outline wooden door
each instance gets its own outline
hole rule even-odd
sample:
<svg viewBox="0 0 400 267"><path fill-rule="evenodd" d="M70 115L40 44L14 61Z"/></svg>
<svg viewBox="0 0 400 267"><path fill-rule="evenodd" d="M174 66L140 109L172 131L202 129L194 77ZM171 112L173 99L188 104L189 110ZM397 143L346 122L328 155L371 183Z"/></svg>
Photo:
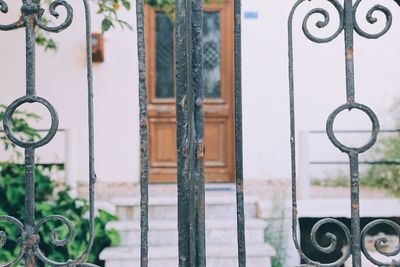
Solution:
<svg viewBox="0 0 400 267"><path fill-rule="evenodd" d="M226 0L219 3L215 1L204 6L203 40L204 58L203 76L205 97L204 101L205 121L205 146L206 150L205 159L205 177L207 182L232 182L234 178L233 100L234 82L233 53L233 0ZM146 6L146 23L147 71L149 130L149 166L150 182L175 182L177 161L176 142L175 80L175 36L173 24L168 16L162 12Z"/></svg>

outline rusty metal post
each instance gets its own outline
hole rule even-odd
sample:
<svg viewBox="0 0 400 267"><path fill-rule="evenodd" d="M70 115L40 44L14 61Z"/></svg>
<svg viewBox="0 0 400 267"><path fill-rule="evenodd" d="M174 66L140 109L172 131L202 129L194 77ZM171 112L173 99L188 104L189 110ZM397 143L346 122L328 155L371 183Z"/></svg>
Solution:
<svg viewBox="0 0 400 267"><path fill-rule="evenodd" d="M203 23L202 0L176 0L176 79L177 141L178 165L177 175L178 187L178 219L179 241L179 267L202 267L206 266L205 243L205 226L204 159L204 132L203 109L203 79L202 75L203 65L203 50L202 45Z"/></svg>

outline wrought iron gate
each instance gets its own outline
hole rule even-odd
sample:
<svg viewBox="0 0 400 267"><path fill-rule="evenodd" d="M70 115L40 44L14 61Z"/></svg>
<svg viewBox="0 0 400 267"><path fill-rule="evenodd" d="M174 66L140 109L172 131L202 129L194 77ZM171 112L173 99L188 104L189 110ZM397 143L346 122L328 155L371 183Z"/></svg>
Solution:
<svg viewBox="0 0 400 267"><path fill-rule="evenodd" d="M41 7L40 0L22 0L21 17L17 22L7 25L0 25L0 30L7 31L25 27L26 35L26 95L14 101L6 110L4 121L4 127L7 137L15 144L25 150L25 188L26 192L25 207L25 223L9 216L0 216L0 221L9 221L19 230L21 237L21 250L16 259L1 266L12 266L24 259L26 266L34 266L38 260L51 266L95 266L84 262L93 242L94 216L94 184L96 179L94 171L94 149L92 64L90 16L88 0L82 0L85 9L86 27L89 145L89 171L90 235L87 247L79 258L62 263L57 263L47 258L41 251L38 231L47 221L56 221L65 225L69 229L68 236L63 240L57 240L55 230L51 234L51 240L54 246L65 246L73 237L74 228L67 218L57 215L52 215L35 221L35 194L34 181L35 149L49 143L56 134L59 122L56 110L46 99L37 96L35 85L35 31L37 27L50 32L59 32L69 27L73 18L73 9L66 0L53 0L49 7L50 14L58 18L57 7L64 7L67 15L64 21L57 26L48 26L42 19L44 11ZM293 207L293 236L295 244L302 258L309 264L326 267L342 265L352 254L353 266L361 266L361 252L377 266L400 266L400 261L381 262L373 258L364 247L366 234L379 223L393 228L400 236L400 226L388 220L378 220L369 224L361 231L360 224L358 155L370 149L375 143L379 132L379 120L368 106L355 102L353 42L354 31L362 37L376 39L382 36L390 29L392 22L392 15L389 9L381 5L376 5L369 10L366 18L369 23L375 23L374 12L381 11L387 20L384 29L375 34L370 34L361 29L356 18L357 9L361 1L344 0L343 6L336 0L326 0L337 10L340 19L337 31L330 37L320 38L311 33L308 28L308 20L312 15L319 14L325 18L315 25L319 28L325 28L329 23L329 12L323 8L315 8L308 12L303 21L303 31L306 37L315 43L328 43L340 35L344 30L345 44L346 86L347 98L345 103L333 111L327 120L326 131L331 142L342 152L348 154L350 161L351 185L351 230L334 218L321 219L312 229L311 240L317 249L329 255L336 247L336 237L329 232L325 236L332 242L326 247L319 244L315 235L322 225L335 224L343 230L349 246L341 258L332 263L318 263L307 257L301 250L297 235L296 163L293 44L292 27L295 10L307 0L298 0L290 13L288 25L289 45L290 117ZM177 112L178 188L179 267L201 267L206 265L205 226L204 161L203 87L202 82L202 0L176 0L177 88L176 106ZM138 42L141 157L141 267L148 267L148 137L145 44L144 31L144 0L136 0ZM241 13L240 0L235 0L234 17L235 71L235 127L238 263L239 267L246 267L245 225L243 197L242 122L241 77ZM38 103L46 107L51 115L52 124L47 136L36 142L26 142L19 139L13 132L12 117L17 108L26 103ZM333 125L335 118L341 111L357 109L367 114L373 125L370 141L362 147L348 147L341 143L335 136ZM388 240L379 238L375 244L377 251L386 256L395 256L400 252L400 248L392 252L382 251L382 245ZM0 0L0 10L3 14L8 12L7 4ZM1 232L1 244L6 243L6 233Z"/></svg>
<svg viewBox="0 0 400 267"><path fill-rule="evenodd" d="M45 10L41 7L40 0L22 0L21 15L19 21L6 25L0 25L0 31L9 31L25 27L26 45L26 95L19 98L9 105L5 112L3 124L6 135L16 146L24 149L25 153L25 213L24 224L17 218L5 215L0 217L0 221L6 221L13 224L18 230L20 235L20 252L15 259L7 263L2 263L1 266L15 266L24 259L25 266L35 266L38 261L51 266L96 266L85 262L88 254L93 244L94 236L94 185L96 178L94 170L94 139L93 116L93 90L92 67L92 51L90 37L91 33L90 14L89 4L87 0L81 0L85 10L86 32L87 76L88 99L89 153L89 219L90 225L88 243L85 249L77 259L71 259L65 262L56 262L50 259L41 251L40 244L39 231L43 225L50 221L58 222L66 226L68 230L66 238L61 240L57 238L57 228L50 233L51 243L55 246L66 246L74 237L74 227L68 219L59 215L51 215L36 221L35 214L35 150L49 143L57 133L59 122L57 112L53 105L44 98L37 95L35 77L35 40L37 28L50 32L57 33L63 31L71 25L73 18L73 9L67 1L61 0L53 0L49 6L49 12L53 17L58 18L59 14L56 9L62 6L66 12L65 19L57 26L48 26L43 16ZM13 131L12 118L17 108L26 103L37 103L43 105L51 115L51 127L45 137L38 141L27 142L19 138ZM8 12L8 7L6 1L0 0L0 10L3 14ZM7 234L1 231L1 247L7 242Z"/></svg>
<svg viewBox="0 0 400 267"><path fill-rule="evenodd" d="M359 165L358 161L359 155L370 149L376 142L380 129L379 120L373 111L366 105L356 102L354 76L354 30L359 36L370 39L376 39L386 34L392 25L392 13L387 7L378 4L370 8L366 15L367 22L374 25L377 21L373 14L380 12L386 17L385 25L380 32L371 34L365 31L360 27L356 17L358 8L362 0L344 0L344 6L337 0L329 0L325 2L332 5L339 15L338 29L329 37L321 38L310 32L308 23L310 17L317 14L322 15L323 19L316 23L316 28L326 28L330 22L330 15L326 8L314 8L305 15L302 26L303 32L308 39L316 43L327 43L332 41L344 31L346 79L346 99L345 104L339 105L329 116L326 123L326 132L332 144L342 152L347 154L350 162L351 198L350 202L351 208L351 226L349 230L346 225L334 218L326 218L319 221L313 226L311 233L311 241L315 248L326 254L334 252L337 246L337 236L329 232L324 235L331 243L327 246L321 245L317 239L317 233L323 225L336 225L343 231L348 246L342 256L334 262L328 263L322 263L312 260L302 252L298 239L297 228L297 220L296 173L296 141L294 90L294 64L293 41L293 21L294 15L299 6L307 0L298 0L292 9L288 20L289 60L290 120L291 161L292 165L292 233L295 245L302 259L308 264L315 266L327 267L340 266L352 255L352 267L360 267L362 253L367 257L369 261L378 266L400 266L400 262L395 260L383 262L373 257L367 250L365 246L366 236L376 225L385 225L391 228L400 236L400 226L392 221L384 219L375 220L366 225L364 229L360 230L359 179ZM346 110L360 110L368 116L372 124L371 137L365 145L358 147L349 147L339 141L335 135L333 124L338 114ZM383 250L383 245L389 241L385 238L380 238L375 241L375 247L378 253L387 257L396 256L400 253L400 246L393 251L388 252Z"/></svg>

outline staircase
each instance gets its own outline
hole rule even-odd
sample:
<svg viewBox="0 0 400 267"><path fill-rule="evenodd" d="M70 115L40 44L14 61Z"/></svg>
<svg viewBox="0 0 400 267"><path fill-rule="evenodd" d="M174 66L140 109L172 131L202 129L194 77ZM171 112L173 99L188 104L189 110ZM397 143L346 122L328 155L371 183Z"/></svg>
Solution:
<svg viewBox="0 0 400 267"><path fill-rule="evenodd" d="M206 193L206 219L207 267L233 267L238 265L237 260L236 208L234 194L214 195ZM149 267L178 267L178 242L177 219L177 197L151 197L149 205ZM129 267L140 266L140 201L136 198L119 198L112 201L116 208L117 215L121 221L109 223L106 227L117 230L121 236L121 243L119 247L108 248L102 251L100 258L106 261L106 267ZM246 222L247 266L254 267L270 267L270 257L275 254L274 249L264 242L264 230L266 226L265 221L257 218L257 203L256 199L247 198L245 202Z"/></svg>

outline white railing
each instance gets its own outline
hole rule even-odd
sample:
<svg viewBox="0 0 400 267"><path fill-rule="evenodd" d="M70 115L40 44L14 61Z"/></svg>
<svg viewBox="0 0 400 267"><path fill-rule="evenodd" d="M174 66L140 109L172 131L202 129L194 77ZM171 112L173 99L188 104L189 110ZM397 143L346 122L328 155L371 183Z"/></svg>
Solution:
<svg viewBox="0 0 400 267"><path fill-rule="evenodd" d="M312 172L310 167L315 167L328 166L332 167L337 166L340 170L339 166L347 168L349 162L345 155L332 146L328 139L325 131L319 130L312 131L300 131L298 135L298 143L297 152L298 150L297 172L298 190L299 198L306 199L311 198L311 186L313 177L318 176L318 172ZM341 135L345 138L355 134L361 137L370 134L370 131L364 130L351 130L347 131L335 131L336 135ZM359 165L388 164L400 164L399 162L385 161L386 160L374 161L368 160L368 156L360 159ZM314 144L313 140L317 137L326 137L326 144ZM396 129L392 130L380 130L381 135L387 134L400 133L400 129ZM329 160L319 158L322 154L329 155ZM315 150L319 150L319 153L310 153ZM310 154L320 154L316 156Z"/></svg>
<svg viewBox="0 0 400 267"><path fill-rule="evenodd" d="M76 143L75 132L70 129L59 129L57 133L52 142L47 145L45 149L38 149L36 154L37 158L37 165L64 165L64 172L62 177L56 175L51 177L60 182L62 182L74 189L76 187L75 182L76 184L77 175L76 158L74 154L76 150ZM5 150L1 146L0 161L5 161L9 160L13 155L9 152L3 151ZM37 129L38 133L44 132L48 131L44 129ZM4 134L4 130L0 129L0 134Z"/></svg>

